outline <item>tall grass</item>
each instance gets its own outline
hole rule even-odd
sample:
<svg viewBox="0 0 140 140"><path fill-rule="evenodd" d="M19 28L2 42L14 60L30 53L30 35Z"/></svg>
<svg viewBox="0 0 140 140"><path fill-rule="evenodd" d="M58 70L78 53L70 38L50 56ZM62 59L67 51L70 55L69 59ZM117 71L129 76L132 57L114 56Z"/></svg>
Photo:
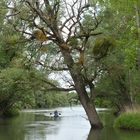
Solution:
<svg viewBox="0 0 140 140"><path fill-rule="evenodd" d="M140 113L138 113L130 112L132 113L128 112L130 113L124 113L119 116L115 121L114 123L114 127L121 128L121 129L136 130L140 130Z"/></svg>

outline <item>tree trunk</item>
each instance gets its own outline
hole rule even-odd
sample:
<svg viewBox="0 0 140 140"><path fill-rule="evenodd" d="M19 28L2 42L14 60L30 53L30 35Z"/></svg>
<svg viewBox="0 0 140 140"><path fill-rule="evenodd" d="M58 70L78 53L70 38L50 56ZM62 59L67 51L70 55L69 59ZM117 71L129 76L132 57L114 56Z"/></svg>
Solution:
<svg viewBox="0 0 140 140"><path fill-rule="evenodd" d="M122 100L120 108L120 111L123 112L132 111L133 109L133 105L131 99L127 93L127 95L124 93L121 94L125 94L125 96Z"/></svg>
<svg viewBox="0 0 140 140"><path fill-rule="evenodd" d="M89 98L85 88L86 84L81 74L80 67L79 65L75 64L68 50L62 49L61 50L61 51L64 57L65 63L66 63L68 67L72 78L74 82L76 91L79 97L81 103L87 115L89 121L92 128L101 128L103 127L96 110L94 105L95 104L91 102Z"/></svg>
<svg viewBox="0 0 140 140"><path fill-rule="evenodd" d="M88 119L92 128L101 128L103 127L98 115L93 102L92 103L88 96L88 94L85 88L85 84L81 75L79 71L78 73L79 69L77 66L77 69L75 65L74 68L76 69L72 69L70 70L72 78L73 78L75 85L76 90L79 97L80 101L82 105L85 110L86 113L88 117Z"/></svg>
<svg viewBox="0 0 140 140"><path fill-rule="evenodd" d="M79 96L80 100L81 103L84 108L86 113L88 117L88 119L92 128L102 128L102 123L100 121L99 117L95 108L94 104L90 102L90 101L85 90L84 90L83 86L78 85L76 88L77 88L76 90Z"/></svg>
<svg viewBox="0 0 140 140"><path fill-rule="evenodd" d="M138 36L138 46L137 59L138 59L137 62L139 73L140 75L140 15L139 4L138 0L136 0L134 6L135 7L136 19L137 28Z"/></svg>

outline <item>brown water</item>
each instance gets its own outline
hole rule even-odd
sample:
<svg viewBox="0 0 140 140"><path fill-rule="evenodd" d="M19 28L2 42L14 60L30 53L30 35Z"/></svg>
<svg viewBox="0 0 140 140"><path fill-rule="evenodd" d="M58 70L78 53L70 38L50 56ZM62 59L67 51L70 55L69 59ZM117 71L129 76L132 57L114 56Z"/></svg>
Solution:
<svg viewBox="0 0 140 140"><path fill-rule="evenodd" d="M57 110L61 112L61 117L56 119L52 118L50 114L50 113L54 111L56 109L48 110L26 110L22 112L20 116L15 118L9 119L0 119L0 140L140 140L140 133L138 132L133 132L118 130L112 128L111 125L113 121L113 117L112 116L108 110L98 109L97 109L100 114L101 117L103 122L104 122L105 128L101 130L90 130L90 126L87 120L86 121L86 116L84 111L81 106L78 106L74 107L69 107L57 108Z"/></svg>

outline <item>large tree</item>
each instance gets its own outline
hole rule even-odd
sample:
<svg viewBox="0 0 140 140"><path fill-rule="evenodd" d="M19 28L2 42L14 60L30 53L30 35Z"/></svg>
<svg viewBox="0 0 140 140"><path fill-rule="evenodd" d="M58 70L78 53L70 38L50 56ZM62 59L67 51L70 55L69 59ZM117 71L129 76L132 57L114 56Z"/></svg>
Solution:
<svg viewBox="0 0 140 140"><path fill-rule="evenodd" d="M51 1L47 0L25 0L19 1L9 0L5 5L9 10L6 22L8 22L12 25L15 30L20 32L28 40L26 41L34 42L34 49L39 51L47 46L49 47L53 46L55 52L52 59L52 63L47 63L48 54L46 50L40 55L33 60L39 67L39 64L47 70L50 69L54 71L66 71L70 74L72 81L70 86L73 86L69 89L59 88L53 84L51 86L59 90L61 89L66 90L76 90L80 101L85 110L92 128L101 128L102 124L96 111L94 103L94 82L100 72L99 66L94 63L97 57L103 57L99 54L95 59L91 54L92 52L89 43L89 39L96 39L97 36L101 35L101 32L99 32L98 28L101 22L100 15L100 9L97 2L94 6L95 7L91 7L87 1L75 0L70 1L66 0L55 0ZM110 46L111 44L109 41L102 37L102 45L99 44L99 47ZM109 48L105 48L104 56ZM38 49L36 44L40 44L40 47ZM88 69L92 64L93 69ZM58 60L57 61L54 66L54 60ZM88 95L87 87L90 92ZM59 56L59 59L55 58ZM44 59L41 58L44 57Z"/></svg>

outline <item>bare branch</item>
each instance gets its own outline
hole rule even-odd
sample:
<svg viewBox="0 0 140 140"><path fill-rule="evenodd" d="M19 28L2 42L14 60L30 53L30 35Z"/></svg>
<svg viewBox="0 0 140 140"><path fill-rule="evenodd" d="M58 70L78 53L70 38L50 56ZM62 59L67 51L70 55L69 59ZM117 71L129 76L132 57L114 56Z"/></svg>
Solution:
<svg viewBox="0 0 140 140"><path fill-rule="evenodd" d="M6 15L6 18L12 17L16 16L20 14L20 12L15 12L17 13L13 13Z"/></svg>
<svg viewBox="0 0 140 140"><path fill-rule="evenodd" d="M12 21L8 19L7 21L12 25L15 30L22 33L23 34L29 35L32 36L32 33L30 33L24 30L17 28L18 27L14 24L13 23Z"/></svg>
<svg viewBox="0 0 140 140"><path fill-rule="evenodd" d="M67 27L67 29L70 29L66 26L66 24L75 17L73 16L75 15L71 16L65 20L60 29L61 30L65 27Z"/></svg>
<svg viewBox="0 0 140 140"><path fill-rule="evenodd" d="M27 0L24 2L26 2L33 12L37 13L42 20L43 22L44 20L44 24L45 22L48 26L48 23L45 17L44 16L43 14L42 16L42 11L37 9L33 7L31 3Z"/></svg>
<svg viewBox="0 0 140 140"><path fill-rule="evenodd" d="M103 32L99 32L97 33L93 33L85 34L81 34L74 36L77 38L82 38L90 36L95 36L103 34L101 33Z"/></svg>
<svg viewBox="0 0 140 140"><path fill-rule="evenodd" d="M46 8L49 6L50 6L49 0L44 0L44 1Z"/></svg>
<svg viewBox="0 0 140 140"><path fill-rule="evenodd" d="M45 91L49 91L47 90L52 91L71 91L75 90L74 86L73 88L64 88L56 86L55 84L45 79L43 79L36 77L32 77L43 82L46 84L46 88L44 85L43 90ZM51 87L48 87L49 86Z"/></svg>
<svg viewBox="0 0 140 140"><path fill-rule="evenodd" d="M43 63L37 60L36 63L42 66L42 67L46 67L51 70L54 71L68 71L68 68L64 67L57 67L51 66L47 66Z"/></svg>
<svg viewBox="0 0 140 140"><path fill-rule="evenodd" d="M54 71L68 71L68 68L62 67L54 67L50 66L49 68Z"/></svg>
<svg viewBox="0 0 140 140"><path fill-rule="evenodd" d="M60 6L60 0L56 0L53 2L55 2L53 6L53 10L51 11L54 11L54 16L56 21L58 14Z"/></svg>
<svg viewBox="0 0 140 140"><path fill-rule="evenodd" d="M99 25L101 24L102 20L98 20L95 12L92 14L94 15L95 23L95 27L89 30L93 31L98 28Z"/></svg>
<svg viewBox="0 0 140 140"><path fill-rule="evenodd" d="M74 91L76 89L74 88L60 88L56 87L58 88L46 88L45 91L47 90L48 91L60 91L65 92Z"/></svg>

